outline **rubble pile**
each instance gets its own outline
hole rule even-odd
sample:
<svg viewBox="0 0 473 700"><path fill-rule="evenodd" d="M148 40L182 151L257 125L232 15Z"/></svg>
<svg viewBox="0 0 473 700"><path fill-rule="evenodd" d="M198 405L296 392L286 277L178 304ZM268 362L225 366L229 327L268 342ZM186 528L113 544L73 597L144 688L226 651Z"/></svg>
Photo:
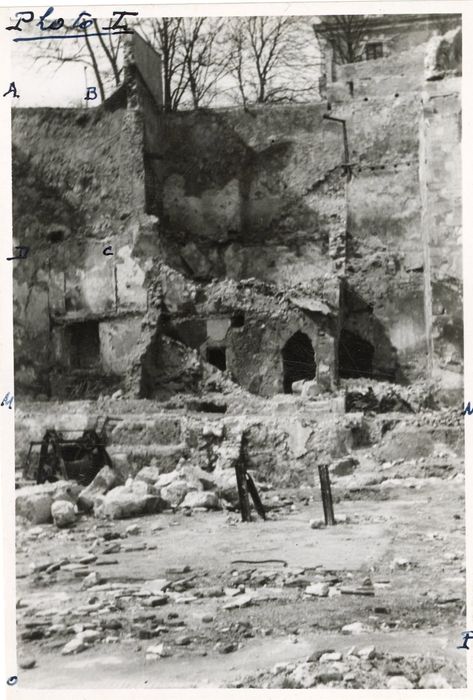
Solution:
<svg viewBox="0 0 473 700"><path fill-rule="evenodd" d="M434 410L440 408L438 393L433 385L422 382L406 386L367 379L349 379L341 381L341 386L346 390L346 408L347 412L363 411L367 412L384 413L392 412L415 413L425 409Z"/></svg>
<svg viewBox="0 0 473 700"><path fill-rule="evenodd" d="M345 654L330 648L314 652L303 663L276 663L270 671L249 677L237 683L232 687L304 689L324 686L337 688L356 689L445 689L453 687L451 679L456 677L457 669L441 658L426 658L420 655L391 654L377 650L374 645L355 645Z"/></svg>

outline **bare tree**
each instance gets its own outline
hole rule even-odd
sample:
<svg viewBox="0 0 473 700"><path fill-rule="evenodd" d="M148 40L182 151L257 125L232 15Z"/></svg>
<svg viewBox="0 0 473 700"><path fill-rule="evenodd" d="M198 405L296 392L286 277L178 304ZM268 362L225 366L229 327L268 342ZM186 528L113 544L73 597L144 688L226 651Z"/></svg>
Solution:
<svg viewBox="0 0 473 700"><path fill-rule="evenodd" d="M310 93L316 94L317 88L320 62L313 51L307 30L309 26L304 18L289 16L262 16L254 17L233 18L229 31L230 71L234 79L243 104L256 103L260 104L295 101L309 97Z"/></svg>
<svg viewBox="0 0 473 700"><path fill-rule="evenodd" d="M364 45L364 36L369 26L369 21L366 15L330 15L325 17L319 24L314 24L313 29L317 39L327 42L333 51L335 61L340 64L351 63L358 61L361 57L361 52Z"/></svg>
<svg viewBox="0 0 473 700"><path fill-rule="evenodd" d="M224 20L220 18L185 18L182 23L180 35L181 45L190 95L194 109L211 104L217 95L218 85L221 79L228 73L228 53L222 45L224 41L223 34Z"/></svg>
<svg viewBox="0 0 473 700"><path fill-rule="evenodd" d="M161 54L163 70L164 111L174 111L184 105L189 105L196 109L204 105L210 104L216 95L217 84L226 71L227 52L221 49L222 30L224 23L223 18L199 17L180 18L176 17L147 20L141 24L140 32Z"/></svg>
<svg viewBox="0 0 473 700"><path fill-rule="evenodd" d="M63 41L52 40L39 42L33 51L33 62L43 62L56 65L58 70L66 63L79 63L92 69L95 81L101 100L105 100L109 89L113 89L121 85L122 75L122 35L103 35L100 31L98 20L93 18L93 26L83 30L84 38L70 39ZM98 33L100 36L89 36L89 33ZM72 27L65 27L72 33Z"/></svg>

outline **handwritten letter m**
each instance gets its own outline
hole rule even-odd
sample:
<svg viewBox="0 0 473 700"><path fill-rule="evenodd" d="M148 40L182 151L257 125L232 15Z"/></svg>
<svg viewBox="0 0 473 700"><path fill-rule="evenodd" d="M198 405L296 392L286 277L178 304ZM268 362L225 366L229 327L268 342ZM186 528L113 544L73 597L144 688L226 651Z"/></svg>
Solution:
<svg viewBox="0 0 473 700"><path fill-rule="evenodd" d="M462 415L467 415L465 414L471 415L473 414L473 410L471 407L471 402L469 401L465 408L462 412Z"/></svg>

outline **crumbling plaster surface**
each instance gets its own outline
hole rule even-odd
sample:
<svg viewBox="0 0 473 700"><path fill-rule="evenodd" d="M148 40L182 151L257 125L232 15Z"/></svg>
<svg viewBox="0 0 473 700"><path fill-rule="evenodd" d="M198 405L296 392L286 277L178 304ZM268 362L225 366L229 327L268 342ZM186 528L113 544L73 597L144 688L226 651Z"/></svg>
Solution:
<svg viewBox="0 0 473 700"><path fill-rule="evenodd" d="M13 199L15 244L28 245L31 251L26 262L15 267L15 359L17 374L17 391L29 391L47 395L51 392L50 372L68 364L60 333L54 331L54 324L89 318L101 320L125 313L147 311L147 292L143 287L145 271L133 257L133 246L138 237L136 229L143 229L144 210L144 176L140 116L126 108L123 89L110 103L96 109L40 109L12 110L13 147ZM120 363L120 357L114 362L109 353L104 359L104 372ZM111 245L113 256L103 256L104 245ZM134 320L127 332L127 336L140 325Z"/></svg>
<svg viewBox="0 0 473 700"><path fill-rule="evenodd" d="M16 239L36 249L31 264L16 267L15 322L17 384L47 395L51 363L60 370L64 349L62 324L89 318L98 320L102 351L102 371L118 375L124 388L136 395L168 396L170 390L196 390L205 375L204 350L211 341L226 346L228 371L244 387L267 396L282 389L281 349L296 329L306 333L314 347L318 381L326 388L332 387L337 374L337 339L342 327L374 345L373 372L377 378L403 381L424 377L435 367L451 383L459 376L461 336L459 213L459 85L450 77L430 82L426 98L421 92L420 48L414 51L410 65L404 55L344 67L345 74L364 87L349 98L333 86L333 103L237 110L159 114L132 61L127 64L125 85L106 106L91 110L16 110L13 117ZM221 324L242 310L246 317L243 328L230 327L222 340L213 339L207 323ZM322 118L328 112L347 124L351 178L345 177L342 125ZM384 66L383 88L375 98L368 89ZM404 91L396 93L400 66L408 72ZM289 302L294 293L309 300L309 308ZM114 256L102 256L103 245L112 244ZM262 293L252 279L270 283ZM326 310L309 310L316 299ZM67 157L56 143L67 143ZM181 383L176 379L181 369L186 379Z"/></svg>
<svg viewBox="0 0 473 700"><path fill-rule="evenodd" d="M153 176L158 192L156 209L162 220L168 262L198 278L226 277L239 278L254 277L283 283L313 280L325 275L333 266L329 253L332 240L345 233L345 183L340 165L343 158L343 142L340 134L329 128L323 118L325 105L316 104L293 107L258 108L247 112L240 110L215 110L211 112L186 112L161 116L153 135L156 143L148 143L148 148L159 154L160 160L153 160Z"/></svg>
<svg viewBox="0 0 473 700"><path fill-rule="evenodd" d="M424 253L426 260L425 291L428 346L430 363L434 376L448 389L459 389L462 385L463 349L463 309L461 232L462 220L461 179L461 112L459 79L454 77L430 84L423 96L423 115L419 135L422 155L420 173L421 192L425 204L423 221Z"/></svg>

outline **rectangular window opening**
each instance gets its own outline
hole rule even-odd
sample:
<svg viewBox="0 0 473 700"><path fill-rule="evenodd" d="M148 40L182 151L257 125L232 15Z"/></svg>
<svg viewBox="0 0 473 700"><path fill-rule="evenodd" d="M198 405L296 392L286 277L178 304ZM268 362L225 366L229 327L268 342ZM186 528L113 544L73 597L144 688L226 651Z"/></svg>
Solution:
<svg viewBox="0 0 473 700"><path fill-rule="evenodd" d="M383 57L383 45L380 41L375 43L370 43L366 44L365 51L365 56L366 60L373 60L378 59Z"/></svg>
<svg viewBox="0 0 473 700"><path fill-rule="evenodd" d="M207 361L211 364L217 368L222 371L226 370L226 347L208 347L206 353Z"/></svg>
<svg viewBox="0 0 473 700"><path fill-rule="evenodd" d="M97 321L85 321L72 324L68 326L67 330L70 352L70 364L73 369L89 369L97 367L100 363L100 350L99 325Z"/></svg>

